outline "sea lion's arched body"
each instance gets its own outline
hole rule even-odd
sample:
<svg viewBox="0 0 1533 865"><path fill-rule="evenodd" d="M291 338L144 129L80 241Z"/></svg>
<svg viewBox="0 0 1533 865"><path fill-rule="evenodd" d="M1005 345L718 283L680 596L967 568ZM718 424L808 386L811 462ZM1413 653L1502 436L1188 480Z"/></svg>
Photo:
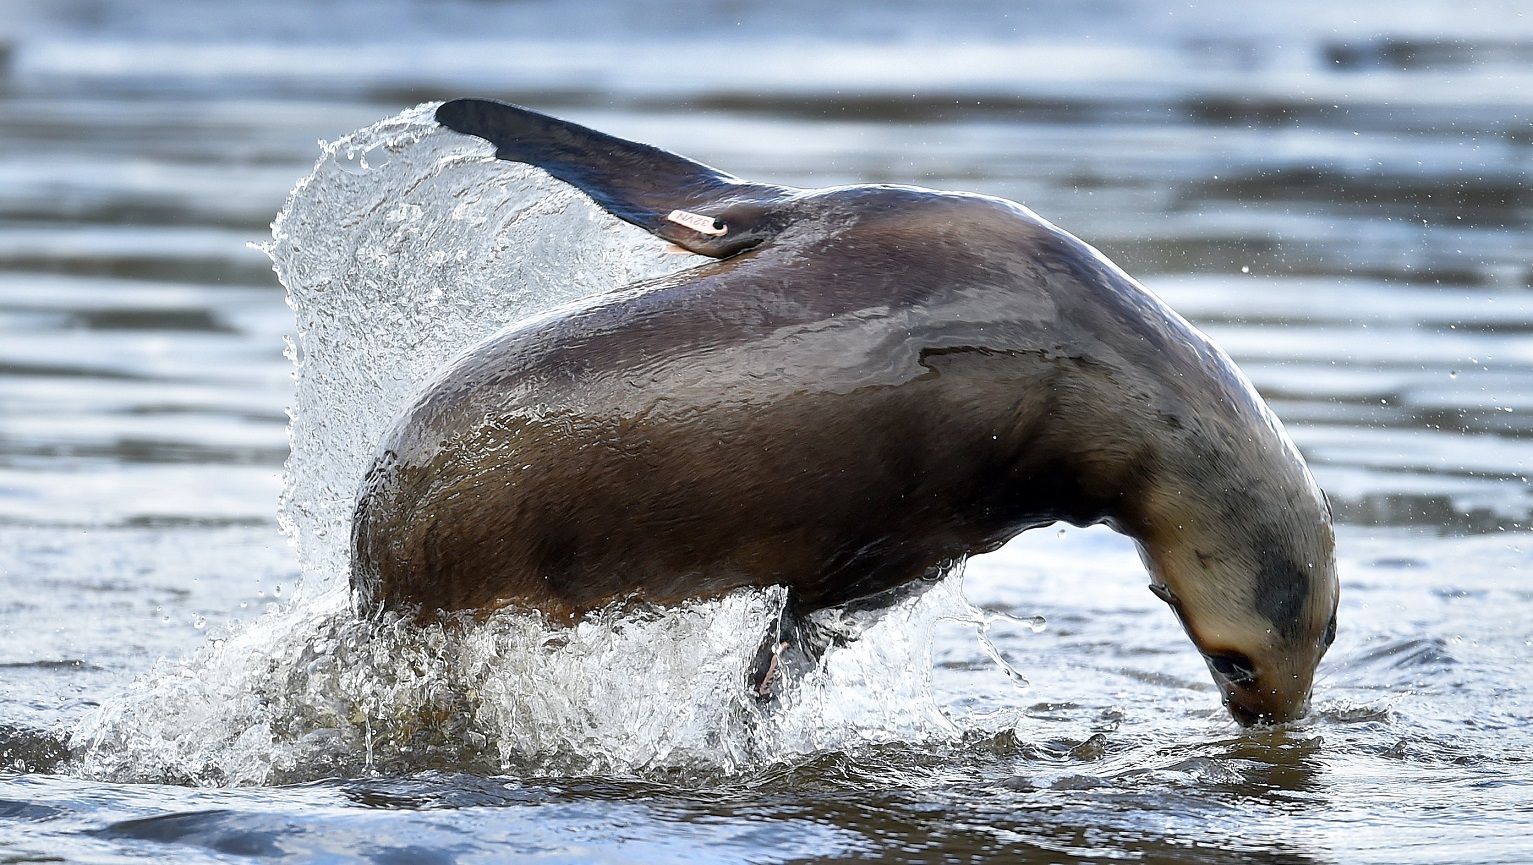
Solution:
<svg viewBox="0 0 1533 865"><path fill-rule="evenodd" d="M749 586L785 584L799 613L875 595L1049 522L1108 523L1139 541L1157 593L1171 604L1207 660L1237 720L1285 720L1303 713L1314 668L1333 633L1337 591L1329 510L1294 447L1244 377L1216 346L1093 249L1010 201L889 185L800 190L749 184L673 155L500 103L461 99L439 108L438 121L497 143L500 157L533 163L584 190L611 213L719 262L587 300L502 331L446 367L388 432L363 486L354 526L353 586L361 596L400 609L482 610L513 603L568 617L627 597L664 604Z"/></svg>

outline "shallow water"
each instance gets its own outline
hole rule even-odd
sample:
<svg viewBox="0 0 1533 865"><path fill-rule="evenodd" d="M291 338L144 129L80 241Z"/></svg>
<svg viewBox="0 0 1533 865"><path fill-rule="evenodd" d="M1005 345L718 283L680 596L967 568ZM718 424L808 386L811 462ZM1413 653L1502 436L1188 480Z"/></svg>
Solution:
<svg viewBox="0 0 1533 865"><path fill-rule="evenodd" d="M120 8L12 1L0 11L0 513L0 815L0 848L9 860L568 861L956 860L1214 862L1517 862L1529 859L1533 591L1526 586L1533 393L1529 249L1533 24L1512 4L1301 4L1280 14L1186 4L1001 5L741 4L679 14L666 4L275 4L217 12L171 1ZM1340 636L1321 669L1311 718L1278 730L1243 732L1224 716L1203 665L1146 583L1132 547L1106 530L1042 529L971 563L963 576L871 630L779 710L738 704L727 666L678 667L670 648L712 626L725 660L772 598L750 597L653 620L617 618L557 646L533 623L505 619L462 644L362 631L325 591L334 561L333 526L366 438L410 379L385 378L357 391L354 418L325 418L316 408L359 380L342 341L295 398L283 337L299 334L265 254L269 223L328 142L424 100L463 93L504 96L755 177L789 183L903 182L1011 196L1107 252L1230 350L1283 419L1337 507L1343 587ZM396 343L351 348L381 353L446 342L547 302L513 304L490 271L435 307L407 296ZM432 262L388 214L353 203L348 227L376 225L396 279ZM286 501L297 551L278 532L289 406L317 407L298 418L299 481ZM342 151L333 175L375 192L388 159ZM642 257L642 244L588 264L590 274L675 265ZM1025 685L987 656L966 603L989 617L988 639ZM546 208L548 218L585 222L576 199ZM570 250L539 248L531 259L570 268Z"/></svg>

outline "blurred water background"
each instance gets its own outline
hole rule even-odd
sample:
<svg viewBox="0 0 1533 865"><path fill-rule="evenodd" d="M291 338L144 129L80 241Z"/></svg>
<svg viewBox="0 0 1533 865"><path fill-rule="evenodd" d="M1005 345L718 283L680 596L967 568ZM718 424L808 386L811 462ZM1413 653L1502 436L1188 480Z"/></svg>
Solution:
<svg viewBox="0 0 1533 865"><path fill-rule="evenodd" d="M1533 14L1514 2L1203 3L1143 2L572 2L0 0L0 857L7 861L551 861L1521 862L1533 857L1533 738L1529 464L1533 449ZM808 187L874 180L1012 197L1103 250L1225 346L1274 406L1337 506L1343 585L1340 637L1321 671L1311 720L1276 731L1240 732L1222 713L1202 665L1146 582L1131 547L1105 530L1040 530L969 566L967 600L996 614L989 639L1031 685L1019 691L962 624L932 625L932 695L951 728L919 739L829 736L825 748L719 772L517 772L474 751L393 767L311 766L256 786L206 788L89 773L67 754L69 732L171 659L233 634L291 596L299 565L276 525L293 385L283 341L295 324L261 244L286 196L331 140L423 101L473 94L507 99L691 156L742 176ZM186 742L142 742L133 759Z"/></svg>

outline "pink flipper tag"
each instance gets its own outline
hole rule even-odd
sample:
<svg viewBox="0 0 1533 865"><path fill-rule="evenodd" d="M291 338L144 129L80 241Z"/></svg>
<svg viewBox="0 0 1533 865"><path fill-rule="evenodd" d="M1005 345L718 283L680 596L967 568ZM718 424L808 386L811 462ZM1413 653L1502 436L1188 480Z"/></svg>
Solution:
<svg viewBox="0 0 1533 865"><path fill-rule="evenodd" d="M727 227L714 218L678 209L670 212L666 218L671 221L705 235L714 236L724 235L727 231Z"/></svg>

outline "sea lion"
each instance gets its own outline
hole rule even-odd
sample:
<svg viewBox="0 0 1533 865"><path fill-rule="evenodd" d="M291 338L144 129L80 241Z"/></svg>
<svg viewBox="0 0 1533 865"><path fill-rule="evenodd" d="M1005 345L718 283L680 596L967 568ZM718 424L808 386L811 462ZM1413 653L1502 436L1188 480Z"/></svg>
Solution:
<svg viewBox="0 0 1533 865"><path fill-rule="evenodd" d="M1232 715L1243 724L1290 720L1305 713L1314 669L1333 638L1338 590L1329 506L1286 433L1236 365L1207 338L1093 248L1007 199L886 184L803 190L746 181L670 153L500 102L460 98L436 110L441 125L493 142L499 158L528 163L581 190L609 213L714 261L663 279L621 288L512 326L475 346L440 371L385 435L360 490L353 530L352 587L363 603L422 614L523 605L566 620L624 598L665 605L747 586L786 585L797 615L908 585L968 556L996 549L1022 531L1054 522L1110 525L1138 542L1156 594L1170 605L1205 659Z"/></svg>

